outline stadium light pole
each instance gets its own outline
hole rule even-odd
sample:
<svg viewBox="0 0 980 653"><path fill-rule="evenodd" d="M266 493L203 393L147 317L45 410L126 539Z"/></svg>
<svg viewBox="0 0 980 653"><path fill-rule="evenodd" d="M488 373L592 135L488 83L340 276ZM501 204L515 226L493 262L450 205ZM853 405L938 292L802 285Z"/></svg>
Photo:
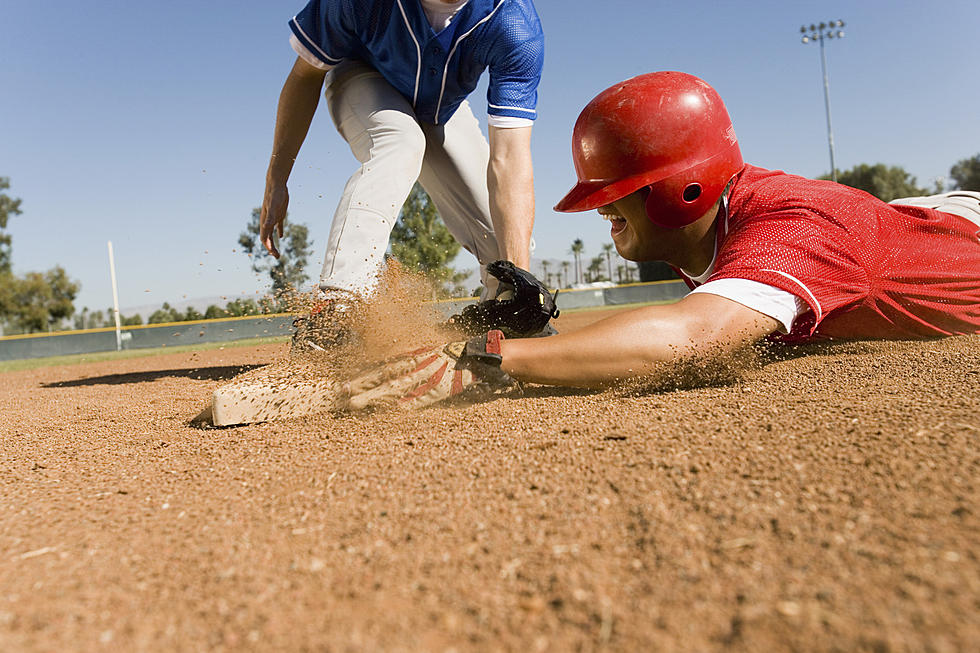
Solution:
<svg viewBox="0 0 980 653"><path fill-rule="evenodd" d="M844 33L842 29L845 24L843 20L837 20L826 23L812 24L808 26L800 26L801 39L802 43L806 44L812 41L818 42L820 47L827 126L832 181L837 182L837 177L835 163L835 153L831 115L829 92L829 81L825 53L825 39L844 38Z"/></svg>

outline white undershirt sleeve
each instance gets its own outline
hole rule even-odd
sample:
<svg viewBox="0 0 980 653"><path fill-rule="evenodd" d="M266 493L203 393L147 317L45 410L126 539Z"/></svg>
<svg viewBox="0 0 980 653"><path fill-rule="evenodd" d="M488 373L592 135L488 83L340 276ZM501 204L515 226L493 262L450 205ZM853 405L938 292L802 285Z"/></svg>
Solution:
<svg viewBox="0 0 980 653"><path fill-rule="evenodd" d="M527 118L508 116L499 116L491 114L488 114L488 125L498 128L510 128L529 127L533 125L534 121Z"/></svg>
<svg viewBox="0 0 980 653"><path fill-rule="evenodd" d="M787 291L759 282L742 279L728 278L710 281L694 289L691 293L709 293L729 299L777 320L781 325L780 332L785 334L790 332L796 318L810 310L808 305L801 298Z"/></svg>
<svg viewBox="0 0 980 653"><path fill-rule="evenodd" d="M309 64L320 70L327 71L331 70L333 66L326 64L314 55L297 39L295 35L291 34L289 43L299 57Z"/></svg>

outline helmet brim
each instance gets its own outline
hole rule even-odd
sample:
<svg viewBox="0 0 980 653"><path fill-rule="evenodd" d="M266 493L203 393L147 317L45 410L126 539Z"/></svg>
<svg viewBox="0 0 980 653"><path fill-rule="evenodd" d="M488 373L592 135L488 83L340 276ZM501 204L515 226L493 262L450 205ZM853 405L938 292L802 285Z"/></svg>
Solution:
<svg viewBox="0 0 980 653"><path fill-rule="evenodd" d="M586 180L577 183L554 207L555 212L578 212L591 210L610 203L605 198L608 193L603 192L609 185L609 180Z"/></svg>
<svg viewBox="0 0 980 653"><path fill-rule="evenodd" d="M578 212L596 209L610 204L651 183L656 180L656 175L642 174L623 179L592 179L579 181L554 207L555 212Z"/></svg>

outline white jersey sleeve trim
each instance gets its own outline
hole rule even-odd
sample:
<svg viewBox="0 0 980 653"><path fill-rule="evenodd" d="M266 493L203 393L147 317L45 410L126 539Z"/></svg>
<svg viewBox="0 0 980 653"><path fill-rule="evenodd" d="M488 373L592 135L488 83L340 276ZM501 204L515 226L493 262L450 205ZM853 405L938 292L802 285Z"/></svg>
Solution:
<svg viewBox="0 0 980 653"><path fill-rule="evenodd" d="M499 105L495 105L491 103L488 103L488 106L493 109L498 109L528 113L536 116L536 109L530 109L522 107L512 106Z"/></svg>
<svg viewBox="0 0 980 653"><path fill-rule="evenodd" d="M491 114L488 114L488 124L493 127L498 128L520 128L533 126L534 122L533 119L508 116L499 116Z"/></svg>
<svg viewBox="0 0 980 653"><path fill-rule="evenodd" d="M763 283L744 279L728 278L710 281L694 289L691 293L706 293L727 298L770 317L781 324L780 332L786 334L790 332L796 318L809 310L809 306L797 295Z"/></svg>
<svg viewBox="0 0 980 653"><path fill-rule="evenodd" d="M294 34L290 34L290 45L300 58L301 58L307 63L320 70L327 71L331 70L334 66L323 62L323 61L307 49L299 39Z"/></svg>
<svg viewBox="0 0 980 653"><path fill-rule="evenodd" d="M816 317L818 324L823 318L822 307L814 294L810 291L808 287L795 277L782 271L769 269L763 269L762 272L770 272L784 277L799 286L807 295L816 309Z"/></svg>

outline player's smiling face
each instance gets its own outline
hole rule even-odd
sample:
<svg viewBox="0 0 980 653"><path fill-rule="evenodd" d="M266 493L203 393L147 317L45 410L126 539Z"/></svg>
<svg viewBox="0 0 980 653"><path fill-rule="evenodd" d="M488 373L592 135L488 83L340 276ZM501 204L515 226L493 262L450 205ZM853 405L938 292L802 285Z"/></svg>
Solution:
<svg viewBox="0 0 980 653"><path fill-rule="evenodd" d="M598 212L611 224L610 234L619 254L628 260L639 261L666 260L660 246L663 242L666 229L653 224L647 217L644 194L638 191L607 205L599 208Z"/></svg>
<svg viewBox="0 0 980 653"><path fill-rule="evenodd" d="M646 210L646 193L642 189L597 210L611 225L610 234L618 252L623 258L633 261L665 261L680 268L692 270L706 268L714 251L714 221L717 214L717 204L703 216L689 225L679 228L668 228L657 225L648 218Z"/></svg>

